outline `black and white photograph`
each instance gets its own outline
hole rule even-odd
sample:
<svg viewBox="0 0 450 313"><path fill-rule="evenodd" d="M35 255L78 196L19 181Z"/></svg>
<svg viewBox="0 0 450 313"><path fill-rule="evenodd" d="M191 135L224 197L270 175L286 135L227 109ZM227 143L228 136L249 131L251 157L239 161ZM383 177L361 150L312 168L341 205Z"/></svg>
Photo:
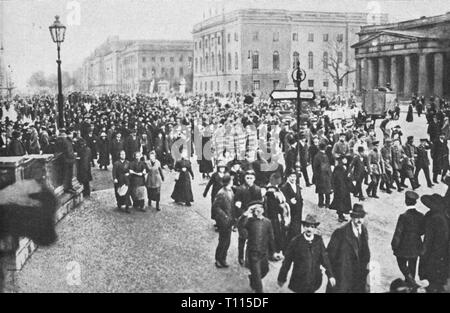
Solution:
<svg viewBox="0 0 450 313"><path fill-rule="evenodd" d="M216 310L243 308L266 309L273 294L310 293L450 293L450 164L449 159L450 119L450 0L25 0L0 0L0 293L134 293L190 294L174 304L174 308ZM220 300L209 298L206 294L224 294Z"/></svg>

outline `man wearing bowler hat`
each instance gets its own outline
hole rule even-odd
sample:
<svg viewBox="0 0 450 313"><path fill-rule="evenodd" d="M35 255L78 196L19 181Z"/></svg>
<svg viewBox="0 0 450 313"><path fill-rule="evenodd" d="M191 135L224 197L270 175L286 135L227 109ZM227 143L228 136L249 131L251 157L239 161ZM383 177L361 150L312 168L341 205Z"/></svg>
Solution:
<svg viewBox="0 0 450 313"><path fill-rule="evenodd" d="M315 215L308 214L302 222L304 232L293 239L287 247L284 260L278 276L278 283L281 288L287 280L287 275L293 262L293 268L289 285L289 289L298 293L314 293L319 289L322 283L322 272L320 266L324 267L329 278L330 285L334 287L336 283L326 249L322 237L316 234L316 229L319 224Z"/></svg>
<svg viewBox="0 0 450 313"><path fill-rule="evenodd" d="M416 287L415 277L416 273L416 267L418 258L421 252L423 243L421 237L424 232L424 215L416 210L417 199L419 199L419 195L412 191L407 191L405 195L405 203L407 207L407 211L399 216L391 244L393 252L396 257L399 268L405 278L405 281L412 287Z"/></svg>
<svg viewBox="0 0 450 313"><path fill-rule="evenodd" d="M336 280L336 286L332 287L331 283L327 287L327 292L336 293L364 293L369 291L366 285L366 279L369 272L368 267L370 260L370 251L368 243L368 231L364 224L364 219L367 213L361 204L354 204L353 209L350 214L352 220L342 227L334 231L327 248L328 255L331 262L332 271Z"/></svg>

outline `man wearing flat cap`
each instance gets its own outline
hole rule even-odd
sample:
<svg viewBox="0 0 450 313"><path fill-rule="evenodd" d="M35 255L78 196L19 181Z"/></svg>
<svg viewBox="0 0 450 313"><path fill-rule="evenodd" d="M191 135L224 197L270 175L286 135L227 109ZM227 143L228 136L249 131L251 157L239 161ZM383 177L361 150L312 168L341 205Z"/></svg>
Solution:
<svg viewBox="0 0 450 313"><path fill-rule="evenodd" d="M262 279L266 276L269 271L269 258L273 257L275 248L274 245L274 235L271 221L263 216L264 211L263 201L259 200L249 202L246 214L248 218L244 226L248 235L248 239L246 253L247 260L246 265L250 270L249 281L250 279L250 287L257 293L262 293L263 291Z"/></svg>
<svg viewBox="0 0 450 313"><path fill-rule="evenodd" d="M366 282L368 272L368 265L370 261L370 251L368 243L368 231L364 224L364 219L367 213L361 204L354 204L353 209L350 214L352 220L342 227L334 231L327 248L328 255L331 262L332 271L336 280L336 285L334 288L330 283L327 287L327 292L336 293L364 293L369 291Z"/></svg>
<svg viewBox="0 0 450 313"><path fill-rule="evenodd" d="M286 250L284 260L278 276L278 283L281 288L287 280L287 275L293 262L293 268L289 285L289 289L297 293L314 293L319 289L322 283L322 272L320 266L324 267L329 278L330 285L334 287L336 283L326 249L322 237L316 234L316 229L319 224L315 215L308 214L302 222L304 232L300 235L296 236L289 244Z"/></svg>
<svg viewBox="0 0 450 313"><path fill-rule="evenodd" d="M419 265L419 276L422 280L426 279L430 282L427 291L432 293L443 292L448 276L448 265L449 258L448 254L449 232L450 231L447 218L445 212L447 208L445 205L445 199L437 193L432 195L426 195L421 197L421 202L431 210L425 214L425 229L424 242Z"/></svg>
<svg viewBox="0 0 450 313"><path fill-rule="evenodd" d="M393 252L396 257L399 268L405 278L405 281L412 287L416 287L415 274L416 276L416 267L418 258L422 250L423 243L421 237L424 233L424 215L416 210L416 205L419 195L412 191L407 191L405 194L405 203L407 207L407 211L399 216L391 244Z"/></svg>

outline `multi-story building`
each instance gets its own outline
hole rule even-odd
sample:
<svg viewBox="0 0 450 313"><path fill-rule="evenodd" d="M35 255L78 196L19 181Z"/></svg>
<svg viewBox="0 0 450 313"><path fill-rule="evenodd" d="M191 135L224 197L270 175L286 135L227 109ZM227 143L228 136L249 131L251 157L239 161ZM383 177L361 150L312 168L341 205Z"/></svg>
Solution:
<svg viewBox="0 0 450 313"><path fill-rule="evenodd" d="M349 92L355 90L354 57L350 46L358 40L357 33L361 26L373 23L372 17L365 13L302 12L279 10L243 9L234 11L207 19L195 25L193 30L194 44L194 91L198 93L244 93L258 91L267 95L274 89L284 89L292 84L291 74L295 61L299 60L302 68L306 70L307 77L302 87L330 93L338 90L334 78L333 60L336 65L342 91ZM376 16L375 22L387 22L387 14ZM347 71L352 72L348 75L342 75Z"/></svg>
<svg viewBox="0 0 450 313"><path fill-rule="evenodd" d="M359 42L353 45L357 61L357 91L361 93L364 90L375 88L390 83L392 89L396 92L398 97L404 99L410 99L412 95L450 97L450 12L437 16L427 17L395 23L363 27L359 35Z"/></svg>
<svg viewBox="0 0 450 313"><path fill-rule="evenodd" d="M191 41L131 40L120 40L116 37L112 37L94 51L92 55L83 62L82 71L82 89L87 90L101 92L142 93L149 93L156 92L158 83L166 80L172 90L177 91L181 82L186 81L186 90L192 90L192 81L193 45Z"/></svg>

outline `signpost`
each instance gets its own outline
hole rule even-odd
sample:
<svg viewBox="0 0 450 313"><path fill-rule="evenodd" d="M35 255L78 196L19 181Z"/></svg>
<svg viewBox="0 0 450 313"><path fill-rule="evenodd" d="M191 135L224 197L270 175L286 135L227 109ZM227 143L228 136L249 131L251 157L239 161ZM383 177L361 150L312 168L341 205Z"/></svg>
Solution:
<svg viewBox="0 0 450 313"><path fill-rule="evenodd" d="M271 98L276 101L287 100L296 100L298 96L298 91L296 90L274 90L270 95ZM314 91L310 90L301 90L300 93L300 100L303 101L311 100L315 100L315 95Z"/></svg>

